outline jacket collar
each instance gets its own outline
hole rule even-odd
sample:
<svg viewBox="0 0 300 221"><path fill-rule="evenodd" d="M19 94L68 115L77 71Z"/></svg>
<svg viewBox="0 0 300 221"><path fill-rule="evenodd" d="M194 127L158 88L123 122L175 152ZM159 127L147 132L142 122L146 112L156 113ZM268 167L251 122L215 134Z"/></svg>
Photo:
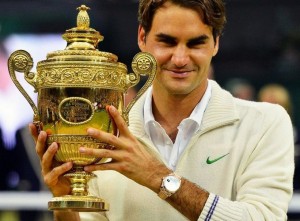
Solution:
<svg viewBox="0 0 300 221"><path fill-rule="evenodd" d="M220 126L229 124L239 120L239 118L235 101L235 99L229 92L222 89L215 81L211 80L210 79L212 86L212 95L207 107L207 108L204 114L203 119L200 130L202 131L206 131L214 128Z"/></svg>
<svg viewBox="0 0 300 221"><path fill-rule="evenodd" d="M205 132L214 128L224 125L230 124L238 120L239 120L235 103L235 100L232 95L228 92L224 90L214 81L210 79L212 87L212 95L209 102L204 114L201 126L200 131ZM132 133L137 137L141 137L145 136L145 133L143 121L143 107L146 97L145 92L137 101L130 111L129 114L129 127Z"/></svg>

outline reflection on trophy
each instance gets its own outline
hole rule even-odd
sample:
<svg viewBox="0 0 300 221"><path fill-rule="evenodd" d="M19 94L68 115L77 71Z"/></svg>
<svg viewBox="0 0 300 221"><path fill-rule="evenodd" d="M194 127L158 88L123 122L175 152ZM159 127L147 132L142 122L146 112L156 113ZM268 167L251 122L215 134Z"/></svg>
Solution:
<svg viewBox="0 0 300 221"><path fill-rule="evenodd" d="M98 211L109 210L109 204L103 199L88 194L88 181L97 175L83 171L83 166L106 161L104 160L80 154L78 149L82 146L93 148L109 148L107 144L86 135L86 128L93 127L111 133L117 133L105 108L108 105L114 105L121 113L124 118L128 123L128 113L133 105L152 83L156 72L156 61L149 53L139 53L133 58L132 65L133 73L128 74L126 65L119 63L116 55L96 49L99 42L103 40L103 36L97 31L89 27L90 21L87 13L88 7L82 4L77 17L77 27L67 30L62 36L67 42L67 47L63 50L47 53L47 59L37 63L37 73L30 72L34 62L29 53L23 50L19 50L12 53L8 61L9 73L14 83L32 107L34 114L33 120L39 131L44 130L48 133L47 146L54 142L58 143L59 149L55 157L56 161L63 163L64 162L72 161L74 166L72 170L64 175L70 180L71 194L54 198L47 204L50 210ZM140 79L140 75L148 75L147 81L128 106L124 108L124 96L127 89L137 84ZM27 82L33 86L38 95L37 106L17 80L15 72L22 72Z"/></svg>

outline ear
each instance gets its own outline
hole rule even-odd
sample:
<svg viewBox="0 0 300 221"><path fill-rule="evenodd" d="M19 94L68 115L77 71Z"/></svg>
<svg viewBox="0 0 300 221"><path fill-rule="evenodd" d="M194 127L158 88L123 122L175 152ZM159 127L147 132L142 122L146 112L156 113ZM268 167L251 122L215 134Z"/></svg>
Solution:
<svg viewBox="0 0 300 221"><path fill-rule="evenodd" d="M214 48L213 55L214 56L218 53L219 47L219 36L218 37L217 35L216 40Z"/></svg>
<svg viewBox="0 0 300 221"><path fill-rule="evenodd" d="M145 51L146 38L146 34L144 28L140 25L139 24L138 31L138 45L141 51Z"/></svg>

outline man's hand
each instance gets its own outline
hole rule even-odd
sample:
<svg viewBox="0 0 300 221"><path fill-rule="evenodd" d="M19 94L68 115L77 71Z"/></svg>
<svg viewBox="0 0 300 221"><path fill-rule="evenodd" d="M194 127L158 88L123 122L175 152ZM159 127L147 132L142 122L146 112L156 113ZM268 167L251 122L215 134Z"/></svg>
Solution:
<svg viewBox="0 0 300 221"><path fill-rule="evenodd" d="M59 164L54 158L55 155L58 149L57 143L52 143L47 149L46 144L47 134L45 131L41 131L39 135L36 127L34 124L29 124L29 129L35 141L36 145L36 151L40 159L41 167L41 172L45 183L53 194L55 196L60 196L65 195L70 193L70 185L68 180L62 176L62 175L68 171L72 168L72 162L68 162L63 164Z"/></svg>
<svg viewBox="0 0 300 221"><path fill-rule="evenodd" d="M97 170L114 170L122 174L138 183L151 189L158 194L159 191L162 177L172 172L150 151L131 134L124 120L115 107L109 106L107 109L115 126L118 128L119 136L91 128L87 130L87 134L114 147L111 149L94 149L82 147L79 149L81 153L94 156L101 158L112 158L112 162L85 166L85 170L90 172Z"/></svg>

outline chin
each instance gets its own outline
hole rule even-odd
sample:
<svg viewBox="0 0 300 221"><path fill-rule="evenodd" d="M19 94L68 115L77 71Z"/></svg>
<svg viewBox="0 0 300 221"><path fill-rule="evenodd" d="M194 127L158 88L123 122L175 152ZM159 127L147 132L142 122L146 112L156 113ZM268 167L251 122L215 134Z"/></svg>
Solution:
<svg viewBox="0 0 300 221"><path fill-rule="evenodd" d="M190 91L185 88L181 88L177 87L175 88L169 88L168 92L170 93L168 94L177 95L186 95L190 93Z"/></svg>

